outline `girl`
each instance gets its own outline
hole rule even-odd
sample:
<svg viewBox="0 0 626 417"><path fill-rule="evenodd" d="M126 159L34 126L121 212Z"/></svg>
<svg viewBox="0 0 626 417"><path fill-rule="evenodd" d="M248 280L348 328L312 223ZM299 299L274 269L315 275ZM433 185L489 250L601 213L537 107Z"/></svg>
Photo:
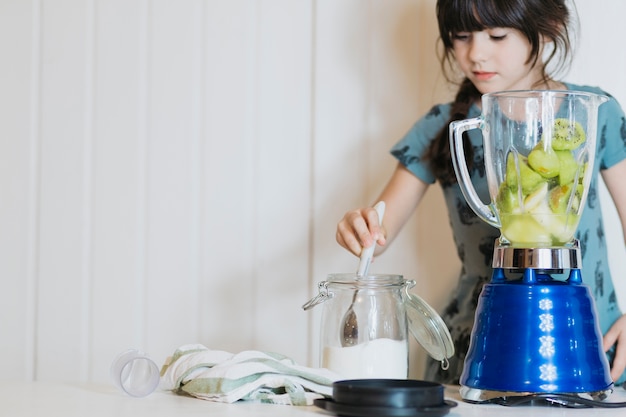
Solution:
<svg viewBox="0 0 626 417"><path fill-rule="evenodd" d="M606 94L596 88L565 83L554 78L558 70L565 69L570 61L571 49L569 29L570 14L564 0L439 0L436 5L439 30L444 52L441 64L448 81L454 67L464 75L454 102L433 106L390 151L398 160L397 168L378 199L386 202L384 225L379 225L377 216L373 208L361 208L347 212L338 225L336 238L339 244L356 255L376 242L381 251L391 242L420 202L429 185L438 180L443 189L457 250L463 265L458 285L442 315L452 334L456 352L447 371L440 370L439 362L432 361L427 368L425 378L449 384L458 384L469 342L478 296L484 283L490 279L493 244L500 232L480 220L468 207L459 189L451 161L448 133L450 121L480 116L480 98L482 94L498 91L540 89L585 91ZM620 105L612 98L599 109L596 161L588 199L577 234L582 246L583 277L594 295L604 338L603 342L611 363L611 376L616 383L623 383L626 364L626 321L617 304L607 258L598 192L598 173L602 176L617 208L626 240L626 188L621 182L626 176L626 120ZM482 139L471 134L467 160L473 161L471 175L474 184L486 182L482 162Z"/></svg>

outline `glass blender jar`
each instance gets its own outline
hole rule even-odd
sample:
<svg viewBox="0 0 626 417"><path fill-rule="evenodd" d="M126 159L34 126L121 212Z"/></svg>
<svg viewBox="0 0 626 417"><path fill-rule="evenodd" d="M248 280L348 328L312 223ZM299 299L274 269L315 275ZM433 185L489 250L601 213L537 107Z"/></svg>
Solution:
<svg viewBox="0 0 626 417"><path fill-rule="evenodd" d="M562 247L572 243L588 191L596 147L597 107L608 98L590 93L562 91L518 91L487 94L482 97L482 115L477 118L454 122L450 126L452 157L461 190L468 203L480 218L501 231L500 244L517 247ZM481 129L483 134L485 168L491 201L489 205L483 203L473 188L465 160L462 133L471 129Z"/></svg>

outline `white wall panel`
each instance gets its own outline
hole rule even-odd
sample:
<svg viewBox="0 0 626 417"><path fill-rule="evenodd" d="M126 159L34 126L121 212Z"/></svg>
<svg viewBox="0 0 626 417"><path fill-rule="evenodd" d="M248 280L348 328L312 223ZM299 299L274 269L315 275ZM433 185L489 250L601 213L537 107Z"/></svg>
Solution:
<svg viewBox="0 0 626 417"><path fill-rule="evenodd" d="M199 173L197 155L199 136L194 134L199 119L195 116L195 94L197 78L194 70L200 54L200 22L195 16L201 16L199 2L188 1L177 3L164 0L150 2L148 11L147 54L147 90L146 169L145 176L146 198L146 218L145 287L146 291L145 318L147 336L145 349L155 354L165 354L164 347L171 351L182 343L195 342L197 331L197 299L194 295L197 290L198 280L196 263L197 257L197 210L203 209L197 206Z"/></svg>
<svg viewBox="0 0 626 417"><path fill-rule="evenodd" d="M363 144L366 134L367 101L369 97L367 75L369 70L368 31L370 20L369 2L357 0L346 1L318 0L315 8L314 97L314 123L315 145L314 172L316 172L313 197L315 212L314 226L315 250L314 254L316 261L313 273L315 281L324 280L327 273L351 270L356 261L335 243L335 225L346 210L369 201L375 197L370 191L371 167L366 166L368 161L368 149Z"/></svg>
<svg viewBox="0 0 626 417"><path fill-rule="evenodd" d="M91 326L90 378L105 380L111 359L119 352L130 347L146 347L145 292L145 250L146 196L145 183L147 134L146 123L147 99L145 95L147 81L146 70L147 25L146 3L141 1L115 0L97 3L95 7L95 38L93 120L94 133L93 156L93 215Z"/></svg>
<svg viewBox="0 0 626 417"><path fill-rule="evenodd" d="M86 273L90 267L91 195L90 181L92 165L89 151L92 139L89 135L89 103L91 99L91 74L86 71L92 57L93 39L88 3L80 0L65 0L54 2L41 2L41 65L39 213L37 320L37 378L45 380L59 378L84 379L87 361L88 335L90 311L87 307L91 283Z"/></svg>
<svg viewBox="0 0 626 417"><path fill-rule="evenodd" d="M38 58L39 42L38 5L31 2L0 2L0 50L4 51L0 83L0 173L0 278L2 285L0 296L0 356L13 359L0 366L3 373L17 379L32 379L34 372L34 338L36 303L35 293L36 255L34 247L37 233L38 169L38 124L39 62Z"/></svg>
<svg viewBox="0 0 626 417"><path fill-rule="evenodd" d="M306 285L308 280L309 243L311 154L311 74L312 8L310 2L294 2L290 0L263 2L258 11L257 42L257 79L255 152L254 207L253 227L255 264L253 288L255 292L254 313L254 344L265 350L272 350L287 354L302 363L306 360L307 335L306 318L300 308L308 293Z"/></svg>
<svg viewBox="0 0 626 417"><path fill-rule="evenodd" d="M204 6L202 81L197 87L201 94L201 133L205 138L199 151L203 161L201 176L199 262L200 273L199 290L196 295L199 307L198 314L200 340L208 346L230 351L238 351L253 345L254 335L254 251L254 190L257 119L257 50L258 4L254 1L206 2Z"/></svg>

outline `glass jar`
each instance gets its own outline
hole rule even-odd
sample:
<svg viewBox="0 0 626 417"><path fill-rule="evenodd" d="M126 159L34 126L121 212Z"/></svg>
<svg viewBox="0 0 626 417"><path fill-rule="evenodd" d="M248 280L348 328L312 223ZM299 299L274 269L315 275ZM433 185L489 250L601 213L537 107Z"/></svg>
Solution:
<svg viewBox="0 0 626 417"><path fill-rule="evenodd" d="M302 307L306 310L324 302L324 308L322 312L320 335L320 366L336 373L341 377L347 379L357 379L380 378L401 379L408 378L408 329L431 356L442 361L442 366L447 366L447 360L455 351L447 328L441 319L431 307L418 297L407 290L415 286L415 281L407 281L400 275L381 274L358 277L354 274L329 274L328 280L318 283L319 293Z"/></svg>

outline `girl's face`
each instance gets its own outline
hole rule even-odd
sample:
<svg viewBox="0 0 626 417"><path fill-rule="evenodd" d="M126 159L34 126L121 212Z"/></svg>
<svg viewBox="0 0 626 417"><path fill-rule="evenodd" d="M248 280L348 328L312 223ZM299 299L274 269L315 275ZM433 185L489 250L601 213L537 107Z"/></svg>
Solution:
<svg viewBox="0 0 626 417"><path fill-rule="evenodd" d="M531 44L518 30L509 28L489 28L481 31L457 33L453 35L453 50L455 59L462 72L476 87L482 94L499 91L533 89L542 79L542 74L540 66L527 61L531 51Z"/></svg>

